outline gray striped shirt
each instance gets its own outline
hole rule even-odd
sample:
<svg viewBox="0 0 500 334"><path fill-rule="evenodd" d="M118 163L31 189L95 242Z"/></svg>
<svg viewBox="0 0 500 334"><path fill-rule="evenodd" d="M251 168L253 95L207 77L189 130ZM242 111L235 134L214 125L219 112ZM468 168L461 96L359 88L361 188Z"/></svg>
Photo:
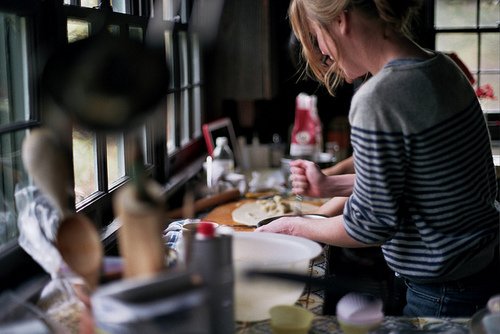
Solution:
<svg viewBox="0 0 500 334"><path fill-rule="evenodd" d="M467 79L453 61L443 54L438 53L429 60L405 61L386 65L383 70L366 82L353 97L349 118L352 127L351 138L354 154L356 177L353 193L346 204L344 212L345 227L350 236L366 244L381 244L388 266L403 276L418 282L434 282L452 280L472 274L491 262L495 246L498 242L499 216L494 207L497 188L489 136L482 111L473 89Z"/></svg>

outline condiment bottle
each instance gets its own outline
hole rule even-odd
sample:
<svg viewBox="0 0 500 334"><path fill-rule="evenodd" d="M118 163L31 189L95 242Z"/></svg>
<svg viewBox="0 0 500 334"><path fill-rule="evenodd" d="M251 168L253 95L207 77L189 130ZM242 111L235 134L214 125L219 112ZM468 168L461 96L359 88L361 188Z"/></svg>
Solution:
<svg viewBox="0 0 500 334"><path fill-rule="evenodd" d="M232 234L216 234L214 224L202 221L199 225L194 239L191 246L191 258L189 263L189 267L192 272L200 274L207 289L207 302L209 307L209 311L211 324L210 333L216 334L235 333L234 306L234 277L232 261Z"/></svg>

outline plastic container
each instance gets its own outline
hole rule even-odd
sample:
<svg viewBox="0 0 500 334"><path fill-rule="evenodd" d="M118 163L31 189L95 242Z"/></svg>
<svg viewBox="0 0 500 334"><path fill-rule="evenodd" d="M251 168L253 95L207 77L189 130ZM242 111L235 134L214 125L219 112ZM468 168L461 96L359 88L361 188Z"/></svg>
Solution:
<svg viewBox="0 0 500 334"><path fill-rule="evenodd" d="M365 294L353 293L349 293L341 298L336 307L336 313L339 324L345 334L364 334L378 327L381 323L384 317L382 310L383 305L381 300Z"/></svg>
<svg viewBox="0 0 500 334"><path fill-rule="evenodd" d="M311 326L314 315L312 312L302 307L291 305L277 305L273 307L269 311L271 318L270 322L273 334L307 334Z"/></svg>

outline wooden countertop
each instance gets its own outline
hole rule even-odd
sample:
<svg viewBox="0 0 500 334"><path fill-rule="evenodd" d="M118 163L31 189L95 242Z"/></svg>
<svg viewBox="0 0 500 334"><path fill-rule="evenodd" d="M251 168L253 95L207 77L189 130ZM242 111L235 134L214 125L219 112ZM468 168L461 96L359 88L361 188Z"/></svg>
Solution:
<svg viewBox="0 0 500 334"><path fill-rule="evenodd" d="M232 220L232 211L242 204L256 201L252 199L240 199L242 200L234 201L220 205L216 207L207 214L204 218L205 220L209 220L217 223L221 225L226 225L232 227L238 231L251 231L255 229L254 227L250 226L246 226L242 224L237 223Z"/></svg>

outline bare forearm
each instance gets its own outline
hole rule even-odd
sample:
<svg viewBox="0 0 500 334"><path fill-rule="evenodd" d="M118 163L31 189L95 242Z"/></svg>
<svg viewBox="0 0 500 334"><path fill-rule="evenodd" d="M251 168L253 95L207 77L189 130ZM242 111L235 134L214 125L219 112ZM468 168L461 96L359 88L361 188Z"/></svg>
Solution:
<svg viewBox="0 0 500 334"><path fill-rule="evenodd" d="M301 217L285 217L278 219L256 229L256 232L266 232L279 233L293 235L302 237L319 242L336 246L343 247L354 248L367 247L372 246L360 242L350 237L345 230L343 222L343 217L340 215L334 217L322 219L308 219Z"/></svg>
<svg viewBox="0 0 500 334"><path fill-rule="evenodd" d="M334 197L322 205L316 212L317 214L326 215L331 217L335 216L340 215L343 213L343 209L348 198L349 197Z"/></svg>
<svg viewBox="0 0 500 334"><path fill-rule="evenodd" d="M355 174L346 174L344 175L336 175L327 177L323 186L322 191L322 197L333 197L337 196L346 197L351 195L354 183L355 178Z"/></svg>
<svg viewBox="0 0 500 334"><path fill-rule="evenodd" d="M344 227L343 223L343 219L341 215L335 217L324 219L309 219L299 224L295 224L293 230L292 234L300 236L323 243L340 247L355 248L368 247L372 246L360 242L349 236Z"/></svg>
<svg viewBox="0 0 500 334"><path fill-rule="evenodd" d="M333 166L323 169L322 172L326 175L333 175L350 174L354 174L354 169L353 158L352 156L348 158L339 162Z"/></svg>

